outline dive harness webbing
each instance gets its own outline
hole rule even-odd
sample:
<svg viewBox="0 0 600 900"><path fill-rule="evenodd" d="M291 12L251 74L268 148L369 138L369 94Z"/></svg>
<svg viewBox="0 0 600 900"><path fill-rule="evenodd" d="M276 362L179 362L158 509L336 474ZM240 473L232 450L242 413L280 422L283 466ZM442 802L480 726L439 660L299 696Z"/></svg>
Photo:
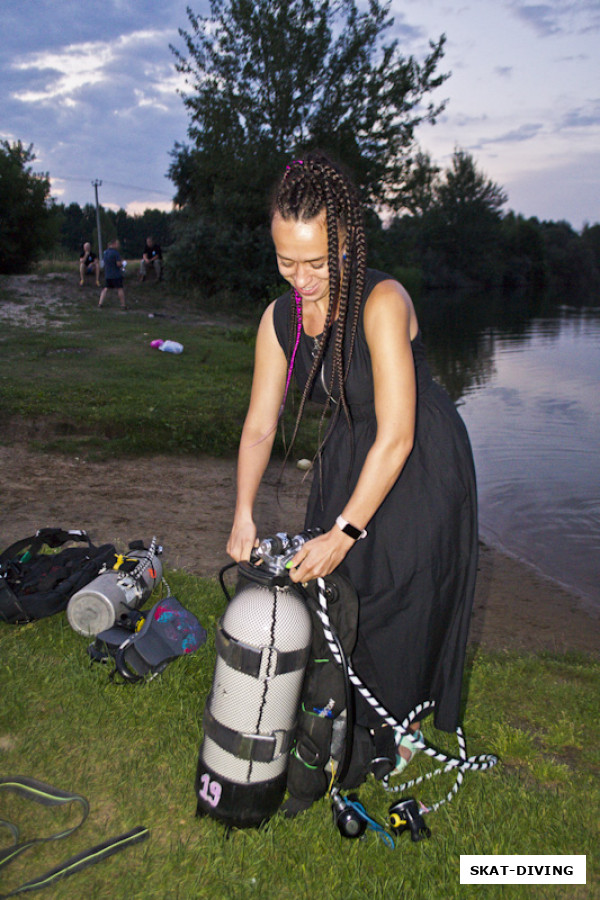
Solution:
<svg viewBox="0 0 600 900"><path fill-rule="evenodd" d="M400 730L411 738L415 748L445 765L413 780L397 786L390 786L388 776L383 779L384 788L389 791L399 792L439 775L456 770L456 779L454 785L445 797L427 807L427 812L433 812L443 804L452 800L462 783L466 771L489 769L497 763L497 757L490 754L467 757L465 734L459 726L456 730L459 756L453 757L442 753L430 747L423 741L418 739L410 729L410 724L435 707L435 701L428 701L415 707L400 724L377 700L354 671L348 660L347 669L349 678L361 694L387 724ZM327 586L322 578L317 578L320 609L315 609L323 626L324 634L336 662L340 665L344 664L337 646L329 618L327 607Z"/></svg>
<svg viewBox="0 0 600 900"><path fill-rule="evenodd" d="M6 866L25 850L48 841L54 841L67 837L77 830L85 821L89 813L89 804L86 798L80 795L68 792L28 777L19 776L14 778L0 777L0 789L11 791L49 807L75 803L81 806L81 820L74 825L48 837L36 838L19 843L19 829L14 823L0 820L0 826L10 831L15 842L8 847L0 850L0 868ZM12 890L8 893L0 895L1 900L51 885L61 878L69 876L130 846L145 840L149 837L149 829L143 826L138 826L131 831L109 839L68 859L54 868Z"/></svg>

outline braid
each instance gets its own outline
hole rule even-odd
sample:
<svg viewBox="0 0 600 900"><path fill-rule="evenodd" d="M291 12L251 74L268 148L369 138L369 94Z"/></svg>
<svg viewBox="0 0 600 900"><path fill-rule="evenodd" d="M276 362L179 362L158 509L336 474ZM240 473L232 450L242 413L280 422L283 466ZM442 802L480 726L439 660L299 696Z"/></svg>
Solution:
<svg viewBox="0 0 600 900"><path fill-rule="evenodd" d="M361 205L356 189L346 174L320 152L313 152L289 165L276 188L271 205L271 217L277 212L286 220L308 221L325 211L328 243L329 301L324 329L300 401L292 436L286 454L287 459L296 438L305 407L322 364L337 312L337 327L334 340L331 376L327 388L327 401L324 407L319 428L319 445L316 453L318 457L342 408L348 424L352 428L350 411L346 399L345 385L353 352L365 284L366 260L366 244ZM290 303L289 348L293 345L298 320L295 304ZM345 233L347 262L340 272L339 257L339 230ZM327 412L333 404L334 410L326 435L321 437ZM347 332L349 336L347 358L344 366L344 346ZM352 293L354 293L354 308L350 310ZM337 392L339 403L333 398ZM291 370L293 364L288 352Z"/></svg>

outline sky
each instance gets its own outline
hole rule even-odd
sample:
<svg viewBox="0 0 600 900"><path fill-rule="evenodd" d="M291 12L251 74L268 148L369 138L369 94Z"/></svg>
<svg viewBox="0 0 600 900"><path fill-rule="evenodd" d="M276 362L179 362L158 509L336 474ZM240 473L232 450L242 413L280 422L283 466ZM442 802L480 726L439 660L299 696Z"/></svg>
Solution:
<svg viewBox="0 0 600 900"><path fill-rule="evenodd" d="M457 0L390 0L395 23L391 34L398 38L403 54L423 60L430 42L445 33L448 43L439 71L452 73L431 99L448 102L436 125L424 125L416 132L420 145L442 169L449 165L455 148L471 153L479 169L508 193L507 209L540 219L569 221L576 230L600 221L600 0ZM93 182L97 181L100 204L136 215L148 207L170 210L174 189L167 175L173 145L187 140L188 118L179 92L184 86L169 45L184 49L178 29L188 29L187 5L199 14L209 14L209 0L89 0L84 4L67 0L0 0L0 98L0 139L34 145L34 170L50 173L53 197L59 202L95 203Z"/></svg>

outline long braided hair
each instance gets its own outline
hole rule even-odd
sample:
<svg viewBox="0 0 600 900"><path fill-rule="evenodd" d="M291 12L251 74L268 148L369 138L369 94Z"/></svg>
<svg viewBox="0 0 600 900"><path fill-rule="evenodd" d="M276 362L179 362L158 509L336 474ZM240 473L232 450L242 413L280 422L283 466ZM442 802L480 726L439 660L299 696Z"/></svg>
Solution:
<svg viewBox="0 0 600 900"><path fill-rule="evenodd" d="M300 402L293 432L286 456L293 446L307 401L317 376L321 370L335 320L336 325L332 359L332 370L327 389L327 400L322 413L317 456L319 456L341 408L351 429L351 417L346 398L345 385L354 346L364 288L366 271L366 244L362 207L357 191L347 174L320 151L314 151L288 165L275 190L271 206L271 218L278 212L284 220L309 221L325 210L328 244L329 301L325 324ZM295 293L295 302L290 303L287 390L293 369L301 328L301 305L299 296ZM321 439L323 423L328 409L334 407L331 423L325 437ZM339 239L340 233L345 237L345 258L340 270ZM347 331L349 335L347 356L344 364L344 344Z"/></svg>

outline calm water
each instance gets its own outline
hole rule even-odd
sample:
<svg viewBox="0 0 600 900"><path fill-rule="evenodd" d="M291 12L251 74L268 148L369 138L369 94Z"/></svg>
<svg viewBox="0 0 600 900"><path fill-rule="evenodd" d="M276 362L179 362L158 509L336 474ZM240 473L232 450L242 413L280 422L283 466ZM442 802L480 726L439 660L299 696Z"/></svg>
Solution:
<svg viewBox="0 0 600 900"><path fill-rule="evenodd" d="M481 538L488 543L504 549L530 563L549 576L575 590L600 612L600 309L558 310L551 318L540 317L515 325L465 326L457 355L449 361L438 334L434 340L433 367L439 378L452 390L472 440L478 478ZM461 313L454 307L450 332L459 333Z"/></svg>

